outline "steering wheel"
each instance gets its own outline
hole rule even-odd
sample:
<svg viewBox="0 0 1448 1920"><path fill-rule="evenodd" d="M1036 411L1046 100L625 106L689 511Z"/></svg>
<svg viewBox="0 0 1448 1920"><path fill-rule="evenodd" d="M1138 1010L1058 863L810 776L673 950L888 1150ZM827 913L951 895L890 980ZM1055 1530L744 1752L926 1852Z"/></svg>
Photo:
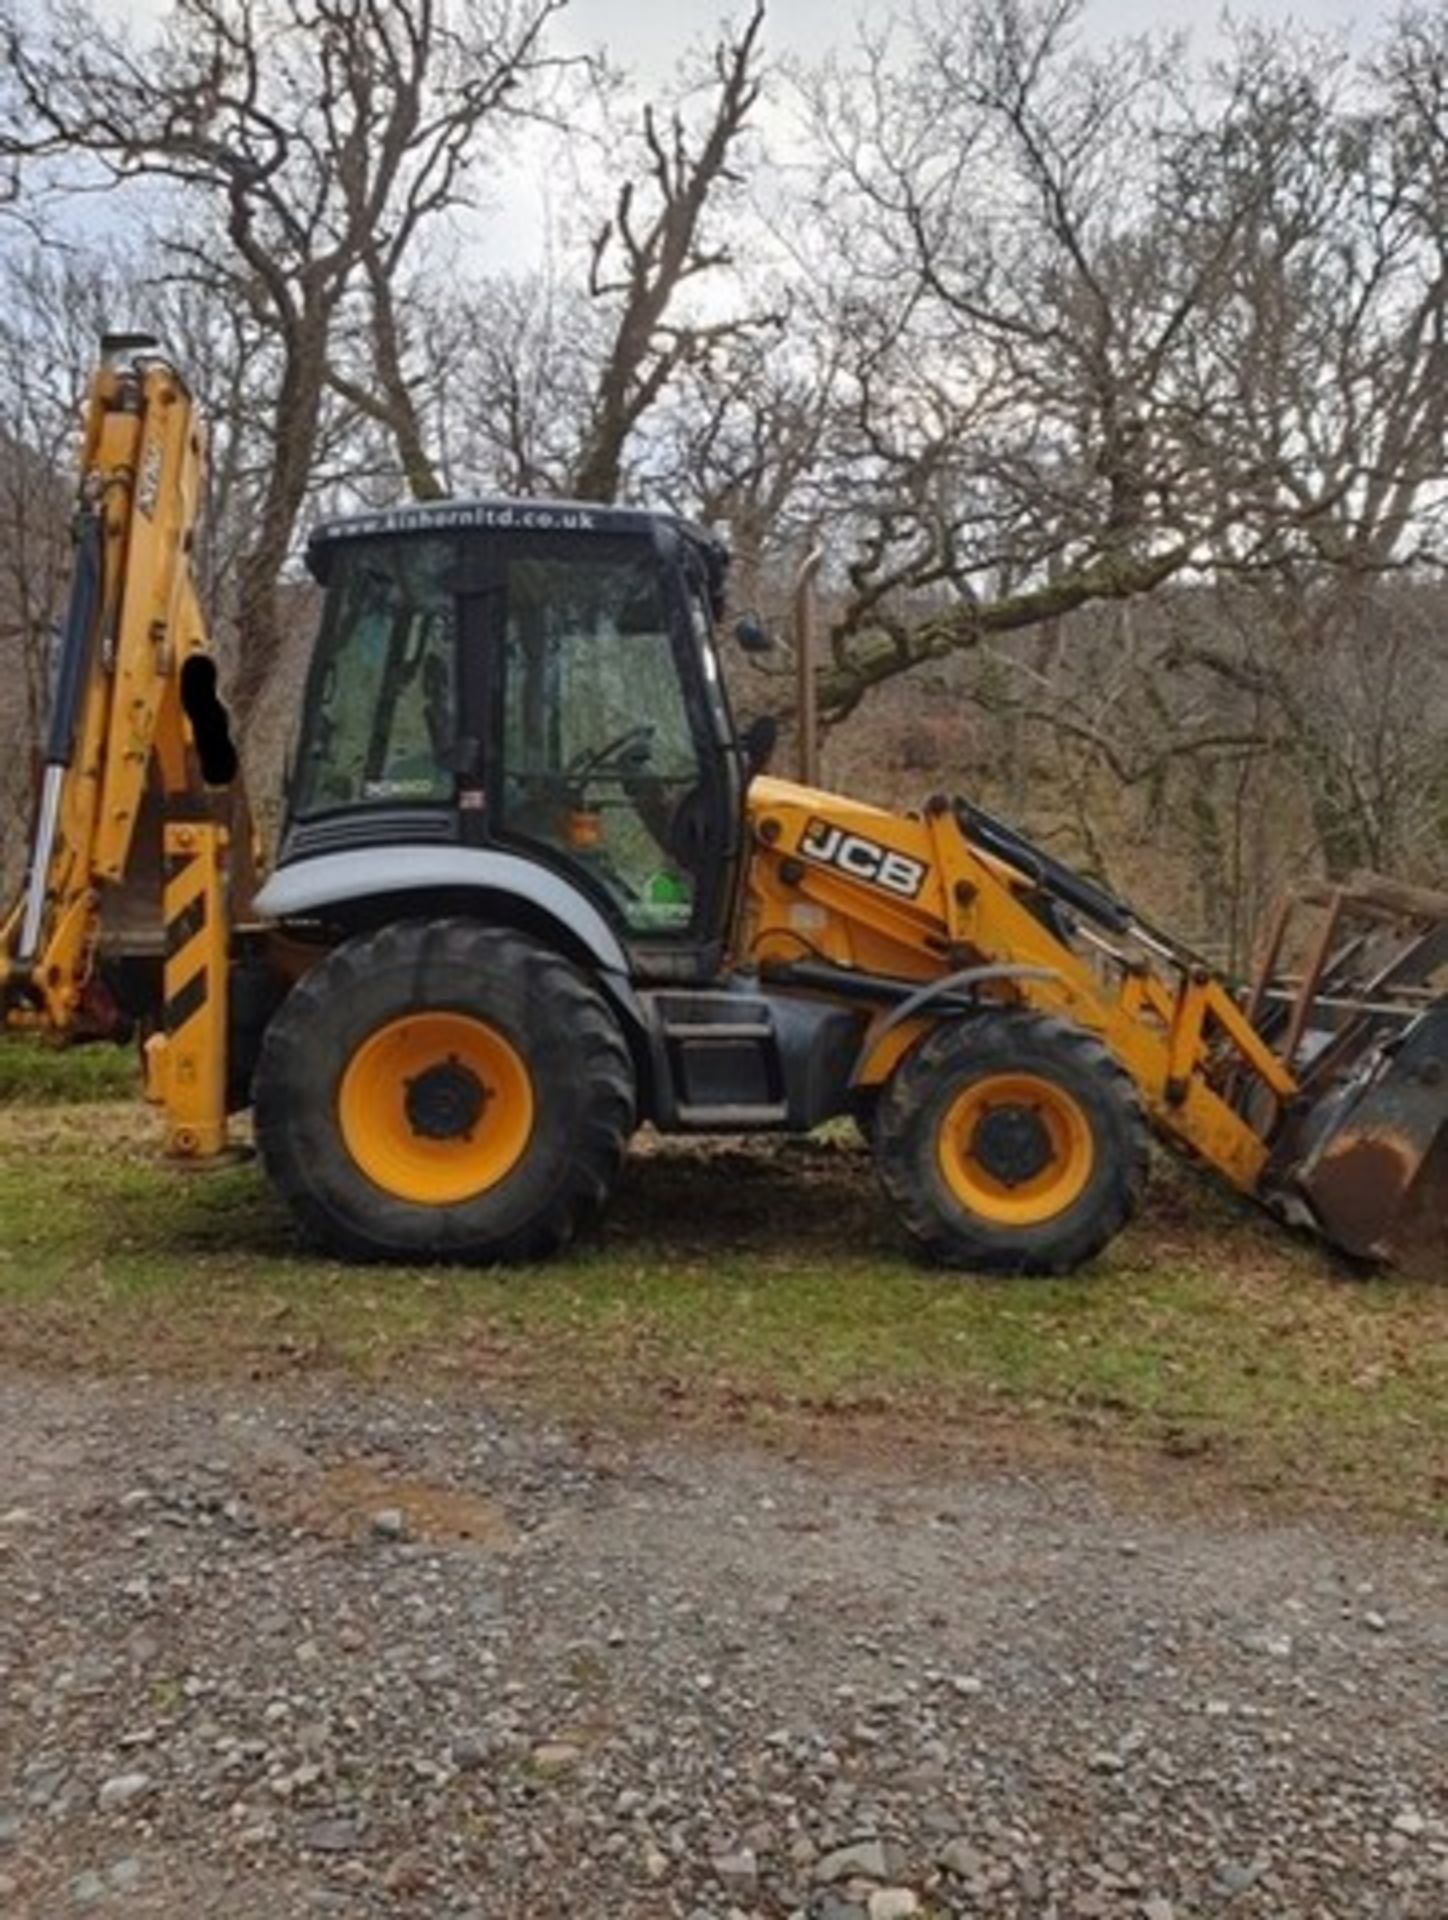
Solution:
<svg viewBox="0 0 1448 1920"><path fill-rule="evenodd" d="M581 785L618 764L618 770L636 771L650 757L656 728L653 723L637 723L596 749L584 749L567 765L566 776ZM631 757L639 764L628 769L624 765Z"/></svg>

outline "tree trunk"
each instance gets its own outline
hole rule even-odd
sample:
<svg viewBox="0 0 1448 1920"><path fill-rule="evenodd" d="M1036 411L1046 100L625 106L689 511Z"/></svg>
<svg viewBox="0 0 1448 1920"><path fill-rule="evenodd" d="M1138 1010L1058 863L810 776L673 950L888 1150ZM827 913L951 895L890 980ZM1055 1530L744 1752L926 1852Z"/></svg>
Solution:
<svg viewBox="0 0 1448 1920"><path fill-rule="evenodd" d="M228 695L239 734L243 737L283 652L285 634L278 606L278 586L292 549L297 524L309 490L326 378L327 315L318 302L304 309L288 340L270 438L276 457L268 478L255 536L239 557L236 619L237 659Z"/></svg>

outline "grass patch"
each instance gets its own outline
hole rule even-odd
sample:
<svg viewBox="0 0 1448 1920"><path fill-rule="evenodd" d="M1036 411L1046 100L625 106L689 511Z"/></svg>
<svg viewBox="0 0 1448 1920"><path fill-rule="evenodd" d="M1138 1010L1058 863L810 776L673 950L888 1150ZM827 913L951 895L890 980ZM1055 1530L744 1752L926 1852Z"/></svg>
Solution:
<svg viewBox="0 0 1448 1920"><path fill-rule="evenodd" d="M0 1036L0 1104L72 1105L115 1100L134 1100L140 1091L141 1069L135 1048L102 1042L86 1045L59 1046L38 1037L13 1034Z"/></svg>
<svg viewBox="0 0 1448 1920"><path fill-rule="evenodd" d="M508 1273L343 1266L308 1254L251 1161L206 1172L176 1172L155 1158L156 1120L138 1105L12 1110L0 1116L0 1352L30 1365L274 1374L322 1368L520 1385L573 1411L811 1425L893 1439L982 1435L1049 1446L1083 1462L1109 1453L1166 1480L1204 1470L1245 1486L1441 1525L1448 1514L1448 1289L1421 1280L1360 1278L1189 1174L1164 1168L1147 1214L1088 1276L1046 1282L953 1280L922 1269L900 1253L863 1152L805 1142L638 1153L600 1238L548 1267Z"/></svg>

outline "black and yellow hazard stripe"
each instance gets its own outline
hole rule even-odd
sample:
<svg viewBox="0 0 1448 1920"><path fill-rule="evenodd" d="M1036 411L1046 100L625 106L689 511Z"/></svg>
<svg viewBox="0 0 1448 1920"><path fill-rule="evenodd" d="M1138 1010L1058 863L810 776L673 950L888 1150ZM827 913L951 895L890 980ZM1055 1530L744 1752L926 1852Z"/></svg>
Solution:
<svg viewBox="0 0 1448 1920"><path fill-rule="evenodd" d="M200 938L208 930L209 914L204 864L198 852L184 852L166 857L164 870L165 896L165 993L163 1024L167 1035L176 1035L205 1004L208 991L207 946ZM179 985L175 984L178 974L183 976Z"/></svg>
<svg viewBox="0 0 1448 1920"><path fill-rule="evenodd" d="M226 1026L228 947L224 890L225 830L213 822L168 822L163 833L163 913L165 933L162 1022L166 1050L159 1084L167 1111L169 1143L174 1151L190 1158L219 1151L225 1142Z"/></svg>

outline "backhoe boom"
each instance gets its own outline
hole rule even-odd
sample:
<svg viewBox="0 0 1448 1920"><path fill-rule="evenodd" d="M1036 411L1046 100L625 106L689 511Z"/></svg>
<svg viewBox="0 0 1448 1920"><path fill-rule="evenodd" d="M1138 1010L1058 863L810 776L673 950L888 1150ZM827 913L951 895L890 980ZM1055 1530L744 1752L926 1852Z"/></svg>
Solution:
<svg viewBox="0 0 1448 1920"><path fill-rule="evenodd" d="M75 520L75 559L67 609L58 635L52 697L28 869L21 897L0 926L0 1001L7 1023L76 1037L114 1032L121 1017L98 975L98 950L105 911L128 882L155 888L145 906L160 921L160 875L140 874L143 823L158 815L168 834L189 829L216 863L225 856L226 835L211 788L230 784L237 770L192 573L191 555L204 468L204 434L189 391L174 367L144 337L126 336L107 339L88 393ZM218 872L206 888L207 897L223 898ZM224 1075L224 1060L217 1059L207 1076ZM213 912L211 937L226 940ZM225 966L213 969L224 997Z"/></svg>

